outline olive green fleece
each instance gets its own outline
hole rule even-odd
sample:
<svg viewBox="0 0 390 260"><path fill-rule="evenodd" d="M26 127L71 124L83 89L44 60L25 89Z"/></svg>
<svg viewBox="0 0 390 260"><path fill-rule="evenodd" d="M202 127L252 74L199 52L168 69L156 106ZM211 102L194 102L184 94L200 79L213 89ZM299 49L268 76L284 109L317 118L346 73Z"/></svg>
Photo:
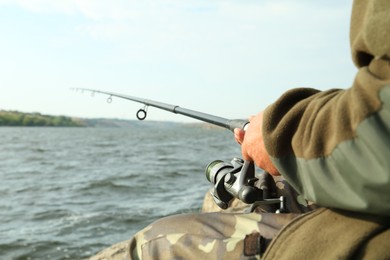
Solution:
<svg viewBox="0 0 390 260"><path fill-rule="evenodd" d="M372 215L333 210L323 208L301 216L295 219L282 229L282 230L271 243L262 259L276 259L280 260L287 259L390 259L389 241L390 237L389 223L387 219Z"/></svg>
<svg viewBox="0 0 390 260"><path fill-rule="evenodd" d="M296 89L289 91L264 111L263 134L266 148L274 164L291 185L307 199L323 206L390 216L390 178L390 142L390 63L388 59L390 55L390 0L355 0L353 8L351 26L351 44L353 59L359 70L352 87L344 90L336 89L321 92L314 89Z"/></svg>
<svg viewBox="0 0 390 260"><path fill-rule="evenodd" d="M390 1L386 0L354 0L350 30L350 40L353 60L358 67L367 66L373 57L381 57L385 56L390 57L390 13Z"/></svg>
<svg viewBox="0 0 390 260"><path fill-rule="evenodd" d="M339 208L357 212L368 212L372 214L385 215L390 216L390 194L389 190L390 176L389 172L390 166L389 156L390 152L389 140L390 118L390 84L380 92L381 100L388 101L384 104L388 109L383 109L364 120L357 128L355 132L357 137L340 143L329 156L309 160L292 156L286 156L275 160L277 167L287 172L285 178L296 190L301 191L303 196L307 199L318 203L322 206Z"/></svg>

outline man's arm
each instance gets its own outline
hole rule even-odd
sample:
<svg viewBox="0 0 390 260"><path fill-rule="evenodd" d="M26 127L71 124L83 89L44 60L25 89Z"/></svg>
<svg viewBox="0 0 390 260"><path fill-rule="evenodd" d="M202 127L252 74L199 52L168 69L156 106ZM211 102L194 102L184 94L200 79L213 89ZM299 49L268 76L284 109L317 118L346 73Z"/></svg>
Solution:
<svg viewBox="0 0 390 260"><path fill-rule="evenodd" d="M379 214L390 215L390 196L388 191L390 187L390 126L390 64L385 65L388 69L387 80L382 80L372 73L372 67L377 62L384 63L384 61L375 61L369 67L360 69L353 87L347 90L338 90L317 93L292 103L303 90L293 90L287 93L264 111L263 133L265 146L274 165L290 184L307 199L314 202L318 205Z"/></svg>
<svg viewBox="0 0 390 260"><path fill-rule="evenodd" d="M258 157L270 158L271 165L279 171L293 187L307 199L319 205L382 215L390 215L390 144L390 61L390 2L386 0L369 1L355 0L351 28L351 43L354 62L360 68L352 87L345 90L336 89L322 92L312 89L294 89L286 93L278 100L264 111L261 132L258 127L250 125L247 133L237 132L235 137L242 145L243 155L254 160L261 167L269 167L269 163ZM259 114L252 122L260 121ZM258 140L262 142L245 142L248 140ZM251 137L252 133L258 137Z"/></svg>

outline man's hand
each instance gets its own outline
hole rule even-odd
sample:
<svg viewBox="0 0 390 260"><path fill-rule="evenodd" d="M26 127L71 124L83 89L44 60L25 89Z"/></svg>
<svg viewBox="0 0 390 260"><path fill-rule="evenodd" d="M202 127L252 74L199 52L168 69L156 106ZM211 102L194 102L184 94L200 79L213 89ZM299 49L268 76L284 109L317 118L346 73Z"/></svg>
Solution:
<svg viewBox="0 0 390 260"><path fill-rule="evenodd" d="M264 144L262 132L263 112L261 112L255 116L251 116L249 119L250 123L246 131L236 128L234 131L235 138L237 142L241 145L243 159L247 161L254 161L256 165L272 175L280 175L280 174L270 159L268 152L267 152Z"/></svg>

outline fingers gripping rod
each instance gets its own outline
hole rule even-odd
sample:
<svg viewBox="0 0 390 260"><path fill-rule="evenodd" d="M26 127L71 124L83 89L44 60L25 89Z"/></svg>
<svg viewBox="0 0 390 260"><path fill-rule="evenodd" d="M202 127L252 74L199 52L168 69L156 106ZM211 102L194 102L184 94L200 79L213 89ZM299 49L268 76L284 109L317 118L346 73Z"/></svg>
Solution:
<svg viewBox="0 0 390 260"><path fill-rule="evenodd" d="M234 119L232 120L192 110L173 105L151 100L120 94L111 92L85 88L77 88L73 90L87 91L93 93L98 93L102 94L109 95L108 102L111 103L112 97L116 97L144 104L146 106L137 111L137 118L140 120L145 120L147 113L147 107L149 106L154 107L174 113L179 114L202 121L225 128L232 131L236 128L244 129L248 122L248 121L240 119Z"/></svg>

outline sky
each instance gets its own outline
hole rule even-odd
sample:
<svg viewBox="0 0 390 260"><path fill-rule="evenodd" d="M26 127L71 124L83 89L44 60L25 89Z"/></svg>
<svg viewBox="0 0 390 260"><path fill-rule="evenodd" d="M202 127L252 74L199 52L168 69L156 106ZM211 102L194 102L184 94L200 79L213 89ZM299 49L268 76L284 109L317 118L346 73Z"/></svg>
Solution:
<svg viewBox="0 0 390 260"><path fill-rule="evenodd" d="M158 101L231 119L246 118L264 109L287 90L298 87L311 87L323 90L333 88L348 88L352 83L356 70L351 60L349 44L349 25L352 1L270 0L100 0L0 0L0 109L89 118L107 118L136 119L135 115L141 104L114 98L112 103L108 104L105 96L75 92L70 88L89 88L119 93ZM195 120L154 108L149 108L147 119L191 122Z"/></svg>

